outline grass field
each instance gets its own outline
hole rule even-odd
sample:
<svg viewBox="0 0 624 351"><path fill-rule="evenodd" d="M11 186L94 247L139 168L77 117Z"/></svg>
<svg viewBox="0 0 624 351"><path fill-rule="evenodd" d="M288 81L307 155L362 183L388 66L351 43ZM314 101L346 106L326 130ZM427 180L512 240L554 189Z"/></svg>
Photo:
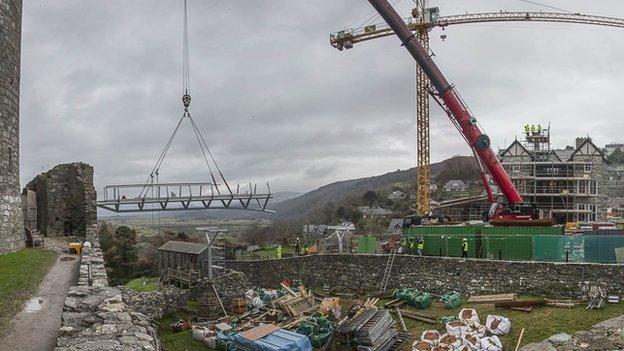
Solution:
<svg viewBox="0 0 624 351"><path fill-rule="evenodd" d="M49 269L55 261L57 256L56 252L45 250L24 249L17 252L8 254L0 255L0 336L5 333L9 321L21 308L23 303L36 292L39 284Z"/></svg>
<svg viewBox="0 0 624 351"><path fill-rule="evenodd" d="M126 287L130 288L138 292L148 292L155 291L159 289L159 278L144 277L140 277L132 280L126 283Z"/></svg>
<svg viewBox="0 0 624 351"><path fill-rule="evenodd" d="M195 315L185 310L179 310L179 311L164 317L159 321L159 330L164 351L195 351L206 350L207 348L204 344L192 339L192 331L190 330L174 333L170 325L180 319L188 320ZM192 305L186 308L192 310Z"/></svg>
<svg viewBox="0 0 624 351"><path fill-rule="evenodd" d="M514 350L521 330L525 328L522 345L543 340L552 335L563 332L571 334L577 331L588 330L595 324L607 319L619 316L624 314L624 303L618 304L607 304L604 309L596 310L585 310L583 305L570 309L555 309L551 307L535 307L531 313L502 309L496 309L491 305L471 305L465 304L455 309L449 310L434 304L424 312L435 315L439 317L444 316L458 315L462 308L473 308L477 310L481 323L485 325L485 320L488 314L499 315L509 318L511 322L511 330L509 334L501 337L505 350ZM423 331L433 329L445 332L444 326L440 324L432 325L410 319L404 318L408 331L412 332L414 339L419 338ZM409 310L417 310L411 307L403 305L402 309ZM404 347L404 351L411 349L411 341L408 347Z"/></svg>

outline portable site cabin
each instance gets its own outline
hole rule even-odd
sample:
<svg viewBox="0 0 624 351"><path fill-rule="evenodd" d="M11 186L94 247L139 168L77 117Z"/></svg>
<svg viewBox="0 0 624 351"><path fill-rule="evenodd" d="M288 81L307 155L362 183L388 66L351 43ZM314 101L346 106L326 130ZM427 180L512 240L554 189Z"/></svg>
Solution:
<svg viewBox="0 0 624 351"><path fill-rule="evenodd" d="M172 271L180 271L197 273L200 277L204 277L207 273L208 250L208 246L204 244L190 242L170 241L158 248L159 254L159 266L162 277Z"/></svg>

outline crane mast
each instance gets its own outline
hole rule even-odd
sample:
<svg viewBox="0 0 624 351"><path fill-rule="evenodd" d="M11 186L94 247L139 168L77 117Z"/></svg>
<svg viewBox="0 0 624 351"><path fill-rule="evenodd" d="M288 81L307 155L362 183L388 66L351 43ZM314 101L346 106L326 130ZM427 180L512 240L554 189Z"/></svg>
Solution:
<svg viewBox="0 0 624 351"><path fill-rule="evenodd" d="M435 93L441 100L451 119L474 152L482 166L486 169L493 181L509 204L521 204L523 200L507 173L499 161L497 156L490 147L490 139L478 126L477 121L452 85L447 80L423 46L419 42L417 37L398 14L386 0L368 0L371 4L395 33L431 82L436 91Z"/></svg>

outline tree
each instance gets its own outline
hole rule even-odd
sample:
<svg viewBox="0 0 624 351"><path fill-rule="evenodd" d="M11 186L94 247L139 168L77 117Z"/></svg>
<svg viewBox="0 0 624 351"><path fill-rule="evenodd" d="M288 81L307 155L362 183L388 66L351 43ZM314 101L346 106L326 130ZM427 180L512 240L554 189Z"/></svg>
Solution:
<svg viewBox="0 0 624 351"><path fill-rule="evenodd" d="M620 164L624 163L624 153L621 148L616 148L607 158L608 163L613 164Z"/></svg>
<svg viewBox="0 0 624 351"><path fill-rule="evenodd" d="M138 257L136 245L137 243L135 230L125 226L120 226L115 229L114 234L107 226L105 232L100 234L100 238L105 237L105 245L101 245L106 257L106 266L112 285L124 284L135 276L138 261Z"/></svg>
<svg viewBox="0 0 624 351"><path fill-rule="evenodd" d="M377 192L371 190L367 191L366 191L362 197L363 202L368 205L371 206L377 204L380 198Z"/></svg>

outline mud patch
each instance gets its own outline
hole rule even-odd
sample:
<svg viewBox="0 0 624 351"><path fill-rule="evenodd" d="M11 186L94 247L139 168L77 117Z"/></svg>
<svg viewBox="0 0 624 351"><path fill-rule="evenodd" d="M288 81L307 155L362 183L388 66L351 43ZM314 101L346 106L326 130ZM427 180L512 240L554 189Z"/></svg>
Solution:
<svg viewBox="0 0 624 351"><path fill-rule="evenodd" d="M65 256L58 258L58 261L75 261L76 259L75 257Z"/></svg>

